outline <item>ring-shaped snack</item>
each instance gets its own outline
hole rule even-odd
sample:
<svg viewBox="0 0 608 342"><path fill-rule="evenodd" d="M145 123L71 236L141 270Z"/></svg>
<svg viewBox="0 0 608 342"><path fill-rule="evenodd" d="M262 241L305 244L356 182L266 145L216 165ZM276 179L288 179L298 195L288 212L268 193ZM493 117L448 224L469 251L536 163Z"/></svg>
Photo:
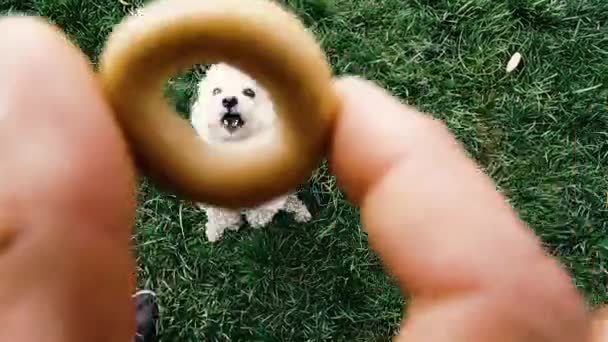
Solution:
<svg viewBox="0 0 608 342"><path fill-rule="evenodd" d="M324 158L333 122L339 102L333 87L331 69L322 50L313 35L309 33L295 16L276 3L264 0L158 0L147 5L140 16L128 17L113 29L102 53L99 71L102 85L141 169L155 180L194 201L230 208L254 206L291 190L305 181ZM254 148L240 144L208 145L198 136L188 122L180 117L164 98L163 85L171 76L198 63L215 63L220 61L228 63L249 74L268 90L280 119L280 132L272 143L260 144Z"/></svg>

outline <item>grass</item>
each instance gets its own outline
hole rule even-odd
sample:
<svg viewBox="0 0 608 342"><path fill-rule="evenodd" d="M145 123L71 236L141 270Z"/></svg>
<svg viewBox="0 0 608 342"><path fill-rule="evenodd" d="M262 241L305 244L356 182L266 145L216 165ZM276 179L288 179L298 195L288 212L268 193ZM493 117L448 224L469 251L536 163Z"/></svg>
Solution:
<svg viewBox="0 0 608 342"><path fill-rule="evenodd" d="M608 301L606 286L608 278L608 172L608 3L604 0L295 0L287 2L319 37L337 74L358 74L377 81L405 101L444 120L493 179L554 255L558 256L572 273L576 284L592 304ZM302 190L302 195L314 209L315 222L300 226L284 216L266 230L231 233L221 244L208 244L200 230L206 218L199 210L143 181L136 237L141 286L158 290L162 300L162 336L164 341L292 340L387 341L396 332L402 313L403 300L371 251L360 228L357 210L348 205L324 167ZM88 1L76 0L2 0L0 12L17 11L46 16L62 27L95 62L108 31L133 7L121 5L117 0ZM168 93L183 114L187 115L193 87L201 72L189 72L168 85ZM524 57L523 65L511 75L504 72L507 59L518 50Z"/></svg>

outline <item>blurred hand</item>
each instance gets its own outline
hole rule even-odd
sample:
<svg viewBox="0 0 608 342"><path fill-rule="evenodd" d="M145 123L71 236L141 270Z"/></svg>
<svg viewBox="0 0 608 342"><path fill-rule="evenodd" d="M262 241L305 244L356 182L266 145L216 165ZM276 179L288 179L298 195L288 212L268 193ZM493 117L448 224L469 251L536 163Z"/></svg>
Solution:
<svg viewBox="0 0 608 342"><path fill-rule="evenodd" d="M134 288L134 267L129 245L135 210L134 170L126 145L95 80L94 75L85 57L56 31L40 21L24 18L0 20L0 207L0 341L129 341L134 331L134 315L131 298ZM332 168L352 201L362 209L362 219L371 244L411 302L399 338L405 341L583 341L589 338L589 322L584 304L565 271L543 251L538 240L505 202L490 180L472 162L442 124L403 105L373 84L350 78L336 81L345 105L337 120L331 153Z"/></svg>
<svg viewBox="0 0 608 342"><path fill-rule="evenodd" d="M131 297L134 289L134 263L129 249L135 209L135 191L134 170L124 141L98 86L88 60L57 31L41 21L24 18L0 19L0 318L0 341L75 341L130 341L133 335L135 315Z"/></svg>
<svg viewBox="0 0 608 342"><path fill-rule="evenodd" d="M361 208L363 225L368 234L371 247L378 253L388 270L396 279L405 295L411 296L407 319L403 323L399 339L403 341L497 342L502 341L589 341L589 326L585 305L568 275L554 259L545 254L538 239L519 219L490 181L467 155L443 124L404 105L371 83L353 78L338 80L336 85L343 97L344 107L338 119L331 154L331 164L340 184L353 202Z"/></svg>

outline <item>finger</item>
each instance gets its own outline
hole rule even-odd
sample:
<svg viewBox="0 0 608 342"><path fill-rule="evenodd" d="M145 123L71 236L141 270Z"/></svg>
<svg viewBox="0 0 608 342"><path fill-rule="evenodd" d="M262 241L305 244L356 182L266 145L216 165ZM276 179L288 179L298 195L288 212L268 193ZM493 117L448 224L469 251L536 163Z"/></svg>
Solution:
<svg viewBox="0 0 608 342"><path fill-rule="evenodd" d="M13 341L43 340L48 341L128 341L133 327L133 317L130 297L133 285L133 266L129 245L135 202L134 172L127 148L104 100L87 59L56 30L39 19L21 17L0 19L0 146L0 230L11 231L0 254L0 340Z"/></svg>
<svg viewBox="0 0 608 342"><path fill-rule="evenodd" d="M349 78L338 81L336 85L343 98L344 108L337 121L331 155L332 168L344 190L361 207L363 224L369 235L370 243L405 292L413 296L412 317L406 330L411 340L429 340L432 325L437 324L440 317L455 322L452 328L468 332L468 342L481 339L479 327L466 324L476 320L500 332L499 322L503 328L521 323L511 315L517 314L518 319L532 317L525 325L530 325L558 340L565 340L586 331L585 312L581 299L567 275L554 260L546 256L535 236L518 218L495 188L492 182L483 174L442 124L404 105L371 83ZM511 340L523 330L504 331L504 338ZM457 312L471 312L456 321ZM515 305L524 301L526 306Z"/></svg>
<svg viewBox="0 0 608 342"><path fill-rule="evenodd" d="M395 272L425 273L424 279L405 274L399 279L407 279L408 290L428 289L428 276L446 278L442 263L435 269L430 256L438 257L451 252L455 254L444 261L470 268L453 274L464 279L453 279L448 283L432 281L434 286L469 286L466 276L488 272L485 258L471 258L477 255L494 254L491 242L498 241L516 246L524 258L543 255L533 235L523 227L490 182L465 155L458 144L441 124L403 105L377 88L355 80L346 80L337 84L344 97L344 110L338 121L332 154L332 164L341 185L363 208L363 219L371 222L366 226L373 244L376 239L382 240L380 253L388 253L387 262L405 266ZM489 222L504 222L502 229L487 230ZM459 234L448 241L440 233L452 233L457 229ZM464 223L476 223L467 230L457 228ZM466 232L473 229L481 229L475 234ZM425 227L437 227L430 230Z"/></svg>

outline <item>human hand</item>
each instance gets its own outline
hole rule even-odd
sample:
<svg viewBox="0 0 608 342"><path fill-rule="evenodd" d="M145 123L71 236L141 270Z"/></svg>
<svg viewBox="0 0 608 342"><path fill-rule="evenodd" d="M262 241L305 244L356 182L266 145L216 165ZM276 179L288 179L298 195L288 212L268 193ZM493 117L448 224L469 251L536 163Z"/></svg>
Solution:
<svg viewBox="0 0 608 342"><path fill-rule="evenodd" d="M331 164L339 182L353 203L361 207L363 225L368 234L371 247L378 253L389 272L395 277L403 293L410 296L408 319L404 321L398 341L464 342L507 341L588 341L590 336L587 313L584 303L567 274L554 259L545 254L539 241L505 201L488 177L484 175L442 124L402 104L371 83L351 78L338 80L336 85L342 95L344 107L337 121L331 151Z"/></svg>
<svg viewBox="0 0 608 342"><path fill-rule="evenodd" d="M0 227L15 229L14 238L0 252L0 327L0 340L15 341L128 341L134 329L131 296L133 289L133 261L128 251L135 204L133 168L125 144L83 55L46 26L27 19L6 19L0 22L0 95L0 150L1 156ZM362 207L362 218L372 244L405 293L413 296L409 316L401 332L401 339L416 341L584 341L588 330L587 315L581 299L566 274L555 261L544 254L537 239L516 216L490 182L467 157L443 126L404 106L379 89L361 81L346 79L336 83L346 106L337 121L331 159L334 172L354 203Z"/></svg>
<svg viewBox="0 0 608 342"><path fill-rule="evenodd" d="M135 202L134 170L124 141L98 86L89 62L78 49L68 44L60 33L41 21L23 17L0 19L0 198L0 241L0 279L0 341L75 341L130 341L133 335L135 315L131 297L134 285L134 265L130 251L131 230L134 218Z"/></svg>

